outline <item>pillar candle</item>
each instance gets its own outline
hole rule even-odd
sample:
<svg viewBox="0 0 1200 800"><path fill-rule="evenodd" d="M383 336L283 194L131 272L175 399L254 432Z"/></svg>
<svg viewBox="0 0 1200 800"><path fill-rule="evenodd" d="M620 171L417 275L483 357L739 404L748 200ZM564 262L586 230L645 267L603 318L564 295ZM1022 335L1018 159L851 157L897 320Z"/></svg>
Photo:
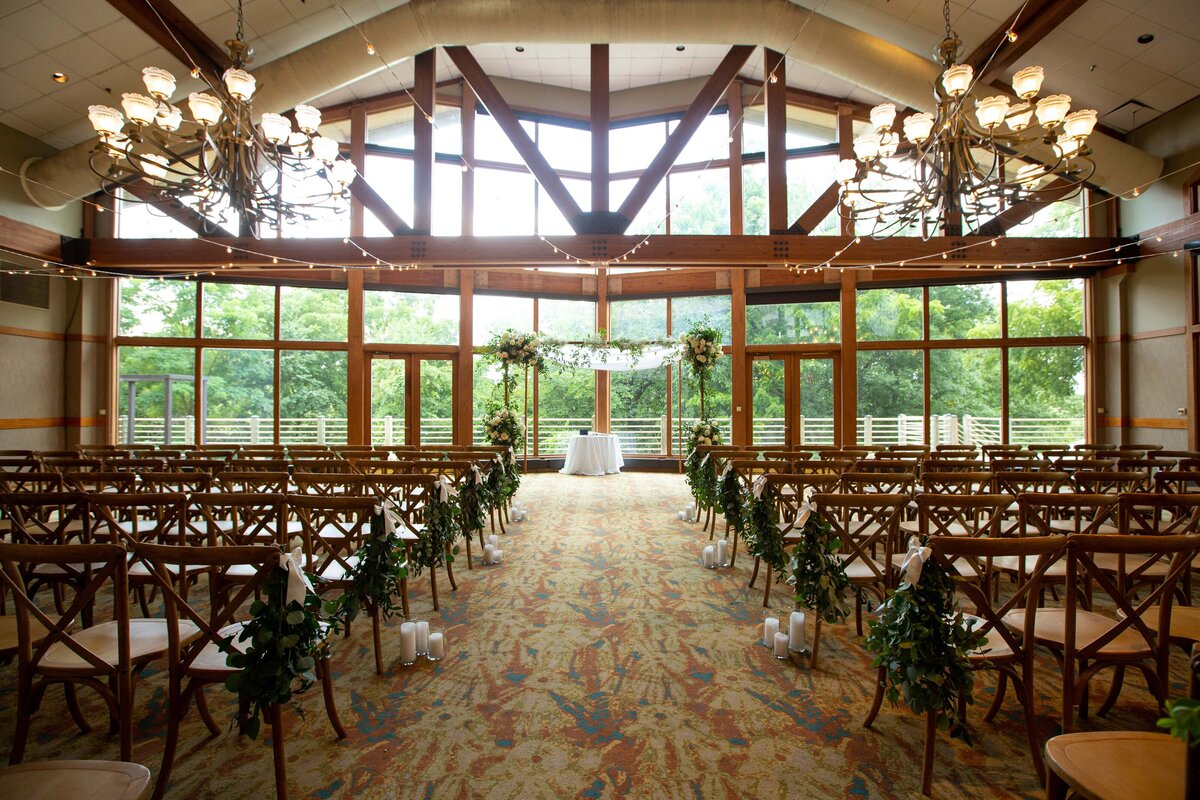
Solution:
<svg viewBox="0 0 1200 800"><path fill-rule="evenodd" d="M804 613L797 611L793 611L790 616L789 623L789 649L793 651L802 651L806 649L806 642L805 617Z"/></svg>
<svg viewBox="0 0 1200 800"><path fill-rule="evenodd" d="M774 654L776 658L785 659L788 657L788 634L781 632L776 632L774 639Z"/></svg>
<svg viewBox="0 0 1200 800"><path fill-rule="evenodd" d="M728 565L728 540L721 539L717 541L716 556L716 562L717 566L723 567Z"/></svg>
<svg viewBox="0 0 1200 800"><path fill-rule="evenodd" d="M401 624L400 637L400 659L402 663L406 665L411 664L416 661L416 624L411 622L405 622Z"/></svg>
<svg viewBox="0 0 1200 800"><path fill-rule="evenodd" d="M497 547L499 543L499 538L497 534L493 534L488 537L487 542L492 545L493 549Z"/></svg>
<svg viewBox="0 0 1200 800"><path fill-rule="evenodd" d="M767 617L764 622L762 642L764 646L773 647L775 639L775 634L779 632L779 622L778 618L772 617Z"/></svg>
<svg viewBox="0 0 1200 800"><path fill-rule="evenodd" d="M430 626L428 621L420 621L416 623L416 651L417 655L423 655L428 653L430 630Z"/></svg>
<svg viewBox="0 0 1200 800"><path fill-rule="evenodd" d="M493 563L497 564L501 563L503 554L503 550L497 549L493 549Z"/></svg>
<svg viewBox="0 0 1200 800"><path fill-rule="evenodd" d="M440 632L435 632L430 634L429 639L429 649L428 658L431 660L441 660L444 656L444 635Z"/></svg>
<svg viewBox="0 0 1200 800"><path fill-rule="evenodd" d="M715 551L713 545L706 545L703 551L702 562L704 567L711 568L715 565Z"/></svg>
<svg viewBox="0 0 1200 800"><path fill-rule="evenodd" d="M494 545L489 543L484 546L484 564L492 564L494 561Z"/></svg>
<svg viewBox="0 0 1200 800"><path fill-rule="evenodd" d="M678 514L677 515L678 519L682 521L686 519L685 513L686 514L685 510L681 510L676 513Z"/></svg>

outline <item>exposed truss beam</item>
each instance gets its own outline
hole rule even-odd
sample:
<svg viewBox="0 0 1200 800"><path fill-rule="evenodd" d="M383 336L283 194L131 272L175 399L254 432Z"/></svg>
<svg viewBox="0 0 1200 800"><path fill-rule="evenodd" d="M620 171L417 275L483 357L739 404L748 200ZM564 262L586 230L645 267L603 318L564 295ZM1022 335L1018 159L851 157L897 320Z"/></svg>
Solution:
<svg viewBox="0 0 1200 800"><path fill-rule="evenodd" d="M467 48L460 46L449 46L444 48L446 53L455 64L478 98L508 138L554 204L574 228L577 219L583 212L558 175L538 149L518 120L517 116Z"/></svg>
<svg viewBox="0 0 1200 800"><path fill-rule="evenodd" d="M997 236L1005 233L1010 229L1026 221L1041 209L1079 190L1077 183L1061 178L1056 178L1038 191L1036 198L1019 202L1014 204L980 226L972 235L985 236Z"/></svg>
<svg viewBox="0 0 1200 800"><path fill-rule="evenodd" d="M109 4L155 41L188 68L197 65L208 74L211 79L220 81L224 71L229 65L229 58L224 48L215 43L185 15L168 0L108 0Z"/></svg>
<svg viewBox="0 0 1200 800"><path fill-rule="evenodd" d="M808 235L837 207L839 199L839 184L834 182L793 222L789 229L789 233Z"/></svg>
<svg viewBox="0 0 1200 800"><path fill-rule="evenodd" d="M562 264L561 255L552 254L551 246L598 262L617 258L644 240L641 236L586 235L559 237L544 242L538 237L441 237L407 236L363 239L347 245L341 238L305 239L264 239L242 238L229 241L233 256L205 241L108 239L83 242L84 259L102 267L118 266L164 270L188 266L201 267L232 262L236 268L271 267L273 257L305 263L375 267L375 259L362 256L359 245L386 262L459 267L518 266ZM865 237L851 248L853 237L831 236L702 236L678 235L656 237L641 248L629 266L686 265L760 268L788 264L817 265L828 263L848 266L905 261L910 269L1034 263L1070 259L1082 253L1105 249L1120 241L1107 238L1004 238L987 247L988 237L936 237L926 241L916 237L895 237L879 241ZM940 255L952 248L958 248L944 260Z"/></svg>
<svg viewBox="0 0 1200 800"><path fill-rule="evenodd" d="M786 128L787 124L786 91L786 60L784 54L769 48L764 48L764 67L765 83L763 89L765 100L766 134L766 167L767 227L771 233L784 233L787 227L788 211Z"/></svg>
<svg viewBox="0 0 1200 800"><path fill-rule="evenodd" d="M749 45L737 45L732 47L697 95L668 139L634 186L618 210L618 214L630 222L636 217L658 184L665 176L703 121L717 104L739 71L756 48Z"/></svg>
<svg viewBox="0 0 1200 800"><path fill-rule="evenodd" d="M435 48L418 53L414 62L414 84L413 95L415 103L413 120L414 148L413 158L414 170L413 190L414 194L414 206L413 230L427 236L432 228L432 205L433 173L435 157L433 139L433 120L435 112L436 52Z"/></svg>
<svg viewBox="0 0 1200 800"><path fill-rule="evenodd" d="M363 176L359 175L350 185L351 194L366 210L371 212L393 235L413 235L413 229L367 181Z"/></svg>
<svg viewBox="0 0 1200 800"><path fill-rule="evenodd" d="M1053 30L1087 2L1087 0L1029 0L1026 4L1011 16L977 47L963 62L969 64L974 68L977 80L982 83L988 83L997 78ZM1010 29L1018 35L1014 43L1006 40Z"/></svg>

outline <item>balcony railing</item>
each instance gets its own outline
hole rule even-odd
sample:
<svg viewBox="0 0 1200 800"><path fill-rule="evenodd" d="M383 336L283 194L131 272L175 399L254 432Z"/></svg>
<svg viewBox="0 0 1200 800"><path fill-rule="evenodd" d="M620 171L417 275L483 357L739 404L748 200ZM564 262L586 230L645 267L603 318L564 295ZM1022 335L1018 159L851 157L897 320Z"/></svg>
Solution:
<svg viewBox="0 0 1200 800"><path fill-rule="evenodd" d="M663 416L655 418L611 418L610 431L619 437L624 455L664 455L673 430L675 441L672 454L683 451L695 418L684 418L682 428L677 420ZM997 417L938 415L928 417L930 444L993 444L1001 442L1002 420ZM1083 418L1045 418L1012 418L1009 422L1009 441L1015 443L1076 443L1084 440ZM866 416L858 418L858 440L860 444L881 445L924 443L924 417L900 415L893 417ZM273 420L265 417L209 418L204 422L204 441L209 444L264 444L273 442ZM346 418L280 418L280 444L344 444L347 440ZM141 444L194 444L195 419L191 417L173 418L168 438L163 418L139 417L134 422L133 442ZM543 418L539 421L537 446L529 454L564 455L570 436L582 429L594 429L593 418ZM799 434L794 441L810 445L831 445L834 440L834 420L822 417L801 417ZM405 444L404 419L397 417L384 417L371 420L372 443L386 445ZM754 418L752 435L755 445L784 445L786 431L784 418ZM450 418L421 418L421 443L436 445L453 443L453 427ZM118 442L128 443L127 417L119 417ZM728 442L731 420L725 418L717 420ZM476 420L474 433L476 442L484 442L483 426Z"/></svg>

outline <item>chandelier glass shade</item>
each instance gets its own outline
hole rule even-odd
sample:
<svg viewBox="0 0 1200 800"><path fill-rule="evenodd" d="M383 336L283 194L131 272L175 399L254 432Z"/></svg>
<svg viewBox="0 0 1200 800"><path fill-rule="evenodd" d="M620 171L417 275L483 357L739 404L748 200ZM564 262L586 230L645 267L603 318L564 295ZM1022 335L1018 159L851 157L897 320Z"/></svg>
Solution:
<svg viewBox="0 0 1200 800"><path fill-rule="evenodd" d="M252 235L290 223L311 221L348 210L349 188L357 173L352 163L340 157L338 141L319 135L320 111L308 105L296 106L292 119L282 114L263 113L255 124L251 102L257 87L254 76L243 68L253 55L243 40L242 9L239 1L237 35L227 43L232 64L208 92L192 92L185 102L191 119L170 101L177 84L171 72L154 66L142 70L146 93L123 93L119 109L103 105L89 106L88 117L98 137L89 162L109 194L126 187L122 199L162 205L179 204L196 210L209 224L237 226L236 235Z"/></svg>
<svg viewBox="0 0 1200 800"><path fill-rule="evenodd" d="M1068 199L1077 195L1096 168L1086 143L1097 122L1096 110L1071 110L1071 97L1059 93L1038 98L1043 78L1042 67L1024 67L1011 78L1016 101L1005 94L969 100L975 74L970 64L955 64L961 43L950 27L948 2L945 7L946 35L938 50L943 72L934 86L936 111L908 114L896 126L897 108L888 102L871 109L870 129L853 140L854 157L841 160L835 174L840 187L839 214L855 223L855 233L881 238L896 235L957 235L975 230L1009 206L1024 201Z"/></svg>

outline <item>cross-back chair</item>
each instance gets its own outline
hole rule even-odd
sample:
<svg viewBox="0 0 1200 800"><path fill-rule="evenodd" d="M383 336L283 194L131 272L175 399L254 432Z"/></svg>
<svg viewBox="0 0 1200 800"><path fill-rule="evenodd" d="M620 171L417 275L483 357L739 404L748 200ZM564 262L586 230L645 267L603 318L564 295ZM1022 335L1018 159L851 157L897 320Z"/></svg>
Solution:
<svg viewBox="0 0 1200 800"><path fill-rule="evenodd" d="M1149 485L1149 473L1141 470L1099 471L1077 470L1070 478L1076 492L1084 494L1116 494L1145 491Z"/></svg>
<svg viewBox="0 0 1200 800"><path fill-rule="evenodd" d="M42 469L41 463L35 458L31 456L16 455L14 456L0 456L0 478L6 473L17 473L38 471Z"/></svg>
<svg viewBox="0 0 1200 800"><path fill-rule="evenodd" d="M0 492L11 492L15 493L61 491L63 482L62 474L55 472L39 471L6 472L0 471Z"/></svg>
<svg viewBox="0 0 1200 800"><path fill-rule="evenodd" d="M969 495L986 493L991 490L993 475L990 471L933 471L927 468L921 475L921 488L923 492L938 494L963 495Z"/></svg>
<svg viewBox="0 0 1200 800"><path fill-rule="evenodd" d="M162 472L142 472L137 487L138 491L154 493L180 493L189 494L209 491L213 482L212 476L205 472L182 472L168 471Z"/></svg>
<svg viewBox="0 0 1200 800"><path fill-rule="evenodd" d="M239 471L230 469L217 473L215 486L222 491L241 492L256 492L272 494L282 494L288 490L289 477L286 471L274 472L250 471Z"/></svg>
<svg viewBox="0 0 1200 800"><path fill-rule="evenodd" d="M0 493L0 514L8 523L8 538L12 543L45 546L55 546L73 543L90 543L90 516L87 493L55 491ZM20 570L28 593L32 598L43 585L51 589L56 610L60 614L64 613L66 588L78 593L90 580L94 565L85 562L64 565L50 564L34 564ZM84 610L85 621L90 621L91 607Z"/></svg>
<svg viewBox="0 0 1200 800"><path fill-rule="evenodd" d="M764 480L774 489L780 522L777 533L785 549L800 540L801 533L796 523L807 496L834 491L838 485L838 477L831 473L814 474L796 473L773 473L765 475ZM765 579L763 606L769 608L771 587L776 579L773 565L768 563ZM761 559L756 555L749 586L753 588L759 574ZM814 642L814 655L817 650Z"/></svg>

